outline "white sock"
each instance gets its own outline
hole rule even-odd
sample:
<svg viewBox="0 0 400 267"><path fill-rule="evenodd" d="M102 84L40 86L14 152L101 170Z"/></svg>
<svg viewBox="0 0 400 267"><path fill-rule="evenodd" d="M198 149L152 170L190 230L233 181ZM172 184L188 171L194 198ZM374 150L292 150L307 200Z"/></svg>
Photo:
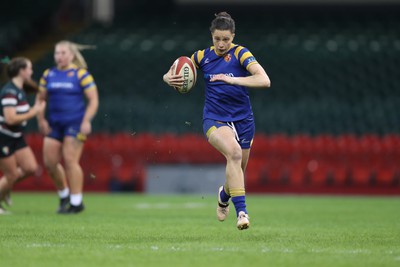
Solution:
<svg viewBox="0 0 400 267"><path fill-rule="evenodd" d="M68 187L64 188L63 190L59 190L57 191L60 198L64 198L68 197L70 192Z"/></svg>
<svg viewBox="0 0 400 267"><path fill-rule="evenodd" d="M70 197L70 204L74 206L79 206L82 202L83 197L82 193L78 194L71 194Z"/></svg>

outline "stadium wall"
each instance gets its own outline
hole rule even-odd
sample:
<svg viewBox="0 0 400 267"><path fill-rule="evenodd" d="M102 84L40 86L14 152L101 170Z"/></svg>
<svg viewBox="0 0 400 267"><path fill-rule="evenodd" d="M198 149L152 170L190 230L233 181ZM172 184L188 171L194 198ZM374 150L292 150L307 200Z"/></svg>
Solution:
<svg viewBox="0 0 400 267"><path fill-rule="evenodd" d="M340 136L322 135L314 137L306 135L289 136L281 134L269 135L257 134L255 140L246 174L246 188L249 193L321 193L344 194L400 194L400 136L396 135L379 136L375 135L366 135L359 137L344 134ZM195 134L176 135L172 134L153 134L149 133L134 135L126 133L116 134L95 134L85 143L85 151L81 161L85 175L85 191L110 191L145 192L149 166L169 166L174 167L183 166L186 174L191 173L187 166L222 166L226 160L208 144L203 136ZM42 136L38 134L29 134L27 139L40 163L40 172L15 186L17 190L32 190L39 191L54 190L51 180L45 171L41 160ZM182 178L182 184L188 182ZM160 174L159 181L164 178Z"/></svg>

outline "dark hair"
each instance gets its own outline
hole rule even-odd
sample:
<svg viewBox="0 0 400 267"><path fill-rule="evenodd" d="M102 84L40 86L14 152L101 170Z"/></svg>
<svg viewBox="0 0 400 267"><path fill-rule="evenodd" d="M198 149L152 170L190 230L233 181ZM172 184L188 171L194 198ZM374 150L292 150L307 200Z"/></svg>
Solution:
<svg viewBox="0 0 400 267"><path fill-rule="evenodd" d="M21 69L25 69L26 68L28 63L28 59L23 57L17 57L15 58L14 58L8 63L7 70L8 77L11 79L17 76L18 76L19 73Z"/></svg>
<svg viewBox="0 0 400 267"><path fill-rule="evenodd" d="M221 12L217 14L215 14L215 18L216 17L211 23L210 30L212 33L216 30L229 30L232 32L230 33L235 33L235 22L231 16L226 12Z"/></svg>

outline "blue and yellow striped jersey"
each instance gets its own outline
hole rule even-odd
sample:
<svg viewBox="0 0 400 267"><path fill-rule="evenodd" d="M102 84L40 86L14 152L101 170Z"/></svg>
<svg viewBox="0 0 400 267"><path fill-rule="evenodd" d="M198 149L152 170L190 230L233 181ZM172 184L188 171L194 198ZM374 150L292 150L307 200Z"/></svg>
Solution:
<svg viewBox="0 0 400 267"><path fill-rule="evenodd" d="M85 111L85 103L84 92L87 90L96 90L97 88L92 75L85 69L79 68L75 65L71 65L68 69L62 70L58 69L55 67L45 70L40 80L39 89L47 91L48 101L47 99L49 119L52 121L59 121L66 122L80 120L83 118Z"/></svg>
<svg viewBox="0 0 400 267"><path fill-rule="evenodd" d="M250 75L248 68L253 64L258 64L252 53L247 48L238 45L232 44L228 52L223 57L216 54L213 46L204 50L200 50L194 53L191 57L197 68L202 69L206 86L206 91L205 104L203 114L203 119L212 119L227 122L238 121L246 118L253 114L247 88L243 86L234 85L230 85L220 81L210 82L210 78L214 75L223 74L234 77L244 77Z"/></svg>

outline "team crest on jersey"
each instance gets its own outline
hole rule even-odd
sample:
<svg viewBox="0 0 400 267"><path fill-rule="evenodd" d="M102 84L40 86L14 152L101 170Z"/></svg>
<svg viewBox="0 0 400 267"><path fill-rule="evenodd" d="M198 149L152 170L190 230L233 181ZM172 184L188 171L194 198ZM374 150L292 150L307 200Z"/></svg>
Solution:
<svg viewBox="0 0 400 267"><path fill-rule="evenodd" d="M9 153L9 147L8 146L4 146L3 145L2 150L3 155L8 155Z"/></svg>
<svg viewBox="0 0 400 267"><path fill-rule="evenodd" d="M230 56L232 55L228 54L224 56L224 59L226 62L230 62L232 57Z"/></svg>
<svg viewBox="0 0 400 267"><path fill-rule="evenodd" d="M73 71L69 71L71 72L68 72L67 76L69 77L73 77L74 76L74 72Z"/></svg>

